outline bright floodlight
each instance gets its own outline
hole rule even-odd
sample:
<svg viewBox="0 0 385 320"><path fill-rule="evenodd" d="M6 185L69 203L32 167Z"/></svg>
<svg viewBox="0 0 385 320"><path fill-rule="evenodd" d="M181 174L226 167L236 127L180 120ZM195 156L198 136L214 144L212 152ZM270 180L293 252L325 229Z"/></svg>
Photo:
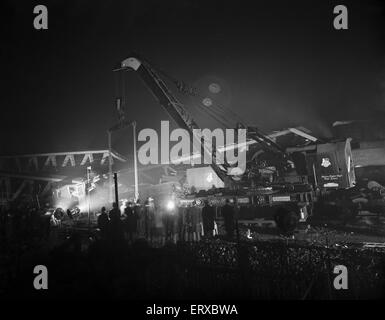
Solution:
<svg viewBox="0 0 385 320"><path fill-rule="evenodd" d="M174 209L175 208L175 204L174 201L170 200L168 201L166 206L167 210L171 210L170 211Z"/></svg>

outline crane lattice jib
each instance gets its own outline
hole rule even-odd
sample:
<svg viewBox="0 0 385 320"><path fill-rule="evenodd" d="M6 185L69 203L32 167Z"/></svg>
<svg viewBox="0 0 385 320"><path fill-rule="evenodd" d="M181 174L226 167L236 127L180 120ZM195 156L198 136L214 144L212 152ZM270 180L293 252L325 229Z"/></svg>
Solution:
<svg viewBox="0 0 385 320"><path fill-rule="evenodd" d="M254 127L248 127L247 130L247 134L248 138L250 138L262 144L262 145L266 150L281 154L286 158L288 158L288 156L285 150L285 149L275 142L270 138L264 134L260 132L260 130Z"/></svg>
<svg viewBox="0 0 385 320"><path fill-rule="evenodd" d="M224 181L227 176L226 172L217 165L217 159L215 150L211 148L208 139L203 139L203 144L201 140L203 138L194 132L194 129L199 130L200 128L191 116L186 110L182 103L180 103L167 87L163 80L158 75L156 71L146 62L135 57L129 57L120 64L123 69L129 68L137 72L148 88L161 105L179 127L186 129L192 136L194 145L200 150L200 146L202 145L205 156L211 157L212 161L211 166L217 175Z"/></svg>

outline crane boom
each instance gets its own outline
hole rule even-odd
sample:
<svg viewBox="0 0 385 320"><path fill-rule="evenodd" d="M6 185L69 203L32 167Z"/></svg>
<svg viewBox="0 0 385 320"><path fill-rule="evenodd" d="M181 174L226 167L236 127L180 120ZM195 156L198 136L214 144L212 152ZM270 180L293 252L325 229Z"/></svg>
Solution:
<svg viewBox="0 0 385 320"><path fill-rule="evenodd" d="M186 110L183 104L177 100L177 99L171 92L163 81L149 63L135 56L131 56L121 62L121 69L130 69L136 71L147 87L154 96L169 115L176 123L180 127L187 130L192 135L193 141L199 148L199 150L202 145L205 156L212 157L211 166L215 172L222 181L225 181L228 176L225 169L220 168L217 163L216 151L212 148L204 138L202 143L202 136L197 136L193 129L199 130L200 128L191 116Z"/></svg>

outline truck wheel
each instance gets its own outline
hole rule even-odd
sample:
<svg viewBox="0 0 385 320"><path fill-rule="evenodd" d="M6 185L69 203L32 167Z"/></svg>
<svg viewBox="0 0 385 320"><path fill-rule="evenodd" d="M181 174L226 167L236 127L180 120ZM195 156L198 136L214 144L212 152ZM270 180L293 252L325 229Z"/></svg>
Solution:
<svg viewBox="0 0 385 320"><path fill-rule="evenodd" d="M288 235L292 234L295 230L299 222L300 218L299 214L293 210L287 209L289 208L279 207L276 211L275 216L274 214L274 219L280 231Z"/></svg>

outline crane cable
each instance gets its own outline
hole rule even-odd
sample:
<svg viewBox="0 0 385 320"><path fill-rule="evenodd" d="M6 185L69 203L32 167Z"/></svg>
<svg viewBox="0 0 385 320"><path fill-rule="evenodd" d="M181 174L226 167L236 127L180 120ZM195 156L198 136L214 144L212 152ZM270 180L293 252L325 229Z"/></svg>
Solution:
<svg viewBox="0 0 385 320"><path fill-rule="evenodd" d="M220 123L225 128L231 127L230 123L228 118L235 118L237 122L241 124L245 127L247 127L246 122L236 113L227 107L221 106L213 102L211 106L214 108L210 108L202 103L202 102L205 97L203 95L199 94L197 88L189 85L183 81L181 81L172 76L163 70L151 64L151 67L159 73L170 80L177 87L178 91L185 95L195 96L201 99L200 104L194 104L194 107L198 110L208 115L216 121ZM124 78L124 72L119 81L120 82L123 95L122 98L122 106L126 105L125 104L126 98L126 90ZM265 133L258 129L261 134L268 137ZM230 117L226 117L226 115L231 115Z"/></svg>
<svg viewBox="0 0 385 320"><path fill-rule="evenodd" d="M227 123L219 118L213 111L205 109L205 107L201 105L197 104L196 106L195 104L196 109L201 111L204 115L208 115L213 118L213 119L221 124L224 128L228 128L229 127L228 123Z"/></svg>
<svg viewBox="0 0 385 320"><path fill-rule="evenodd" d="M177 87L178 91L185 95L195 96L201 99L202 102L205 97L203 95L199 94L197 88L177 79L158 67L154 67L152 63L152 68L154 69L165 77L169 79ZM226 107L220 106L217 104L212 104L216 109L218 115L219 112L224 120L225 118L227 123L229 118L235 118L239 122L243 124L245 123L241 117L230 109ZM223 123L223 121L219 121L218 119L214 119L217 121ZM208 110L207 106L204 107ZM229 127L227 124L225 127ZM225 116L229 115L229 117Z"/></svg>
<svg viewBox="0 0 385 320"><path fill-rule="evenodd" d="M200 107L206 111L208 113L212 113L215 117L216 121L223 123L226 123L225 128L227 128L231 127L231 124L227 117L223 115L220 111L218 111L214 108L213 108L206 106L202 103L195 105L199 107Z"/></svg>
<svg viewBox="0 0 385 320"><path fill-rule="evenodd" d="M212 106L218 110L218 112L219 112L223 113L224 116L228 115L229 118L235 118L237 122L243 123L244 124L245 122L239 115L227 107L225 106L220 105L211 100L212 102ZM196 96L203 100L205 97L197 93Z"/></svg>

